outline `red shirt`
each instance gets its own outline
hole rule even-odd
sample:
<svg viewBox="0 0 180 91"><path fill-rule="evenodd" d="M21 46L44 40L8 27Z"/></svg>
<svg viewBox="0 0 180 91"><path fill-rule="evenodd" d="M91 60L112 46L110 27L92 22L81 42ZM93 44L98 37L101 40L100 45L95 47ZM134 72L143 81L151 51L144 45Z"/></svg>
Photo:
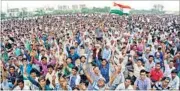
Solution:
<svg viewBox="0 0 180 91"><path fill-rule="evenodd" d="M150 72L150 76L152 81L159 81L161 77L162 78L163 77L163 73L160 69L159 71L154 68L154 70L153 68Z"/></svg>

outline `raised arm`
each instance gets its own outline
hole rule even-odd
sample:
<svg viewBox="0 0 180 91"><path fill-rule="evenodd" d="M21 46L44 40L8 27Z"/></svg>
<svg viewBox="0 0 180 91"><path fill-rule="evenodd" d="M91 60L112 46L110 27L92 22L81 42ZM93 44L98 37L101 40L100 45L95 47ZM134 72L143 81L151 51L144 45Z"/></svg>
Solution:
<svg viewBox="0 0 180 91"><path fill-rule="evenodd" d="M52 79L52 84L55 88L56 85L55 80L56 80L56 76L53 76Z"/></svg>
<svg viewBox="0 0 180 91"><path fill-rule="evenodd" d="M115 71L111 76L110 78L109 85L111 86L117 75Z"/></svg>
<svg viewBox="0 0 180 91"><path fill-rule="evenodd" d="M31 57L31 60L36 64L41 65L41 62L40 61L36 61L38 60L34 58L36 57Z"/></svg>
<svg viewBox="0 0 180 91"><path fill-rule="evenodd" d="M87 70L87 65L83 65L83 67L82 67L85 74L85 75L90 83L93 84L93 80Z"/></svg>
<svg viewBox="0 0 180 91"><path fill-rule="evenodd" d="M115 71L114 71L112 75L111 73L109 84L111 86L115 79L118 74L118 68L119 67L115 66Z"/></svg>

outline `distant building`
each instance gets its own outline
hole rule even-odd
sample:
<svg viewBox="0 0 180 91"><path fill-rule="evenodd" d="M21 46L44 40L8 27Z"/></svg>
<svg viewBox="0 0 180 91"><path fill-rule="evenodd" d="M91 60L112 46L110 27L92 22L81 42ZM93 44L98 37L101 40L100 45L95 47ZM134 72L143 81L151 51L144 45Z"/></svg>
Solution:
<svg viewBox="0 0 180 91"><path fill-rule="evenodd" d="M68 10L69 8L69 6L65 5L63 5L63 10Z"/></svg>
<svg viewBox="0 0 180 91"><path fill-rule="evenodd" d="M79 5L80 9L85 8L86 8L86 5L85 4L81 4Z"/></svg>
<svg viewBox="0 0 180 91"><path fill-rule="evenodd" d="M55 9L52 7L45 7L46 12L47 11L51 11Z"/></svg>
<svg viewBox="0 0 180 91"><path fill-rule="evenodd" d="M72 9L78 9L78 5L72 5Z"/></svg>
<svg viewBox="0 0 180 91"><path fill-rule="evenodd" d="M58 8L58 10L63 10L63 6L59 5Z"/></svg>
<svg viewBox="0 0 180 91"><path fill-rule="evenodd" d="M17 17L18 15L20 10L17 8L10 8L12 9L7 9L7 16L10 17Z"/></svg>

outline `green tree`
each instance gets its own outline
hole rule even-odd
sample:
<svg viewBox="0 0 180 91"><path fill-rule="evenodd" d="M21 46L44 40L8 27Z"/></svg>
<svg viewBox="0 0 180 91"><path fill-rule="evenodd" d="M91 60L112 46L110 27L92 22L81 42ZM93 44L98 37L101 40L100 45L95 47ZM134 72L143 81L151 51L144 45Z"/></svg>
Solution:
<svg viewBox="0 0 180 91"><path fill-rule="evenodd" d="M37 13L34 15L41 16L46 14L46 13L44 9L42 8L38 8L35 12Z"/></svg>
<svg viewBox="0 0 180 91"><path fill-rule="evenodd" d="M164 7L163 5L159 4L155 4L154 6L153 4L153 9L159 11L163 11Z"/></svg>
<svg viewBox="0 0 180 91"><path fill-rule="evenodd" d="M1 12L1 19L5 19L6 17L6 13L5 12Z"/></svg>

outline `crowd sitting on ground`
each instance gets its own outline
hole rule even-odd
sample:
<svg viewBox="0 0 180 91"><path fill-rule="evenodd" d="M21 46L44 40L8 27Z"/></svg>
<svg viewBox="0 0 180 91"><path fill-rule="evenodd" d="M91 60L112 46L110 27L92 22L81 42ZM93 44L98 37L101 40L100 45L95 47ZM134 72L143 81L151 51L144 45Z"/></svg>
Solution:
<svg viewBox="0 0 180 91"><path fill-rule="evenodd" d="M1 81L0 85L1 90L118 90L180 90L180 36L180 16L176 15L136 15L122 16L107 14L74 14L72 15L61 15L55 16L49 15L31 18L29 19L14 19L3 21L1 21L1 33L0 48L1 52L0 56L1 76Z"/></svg>

